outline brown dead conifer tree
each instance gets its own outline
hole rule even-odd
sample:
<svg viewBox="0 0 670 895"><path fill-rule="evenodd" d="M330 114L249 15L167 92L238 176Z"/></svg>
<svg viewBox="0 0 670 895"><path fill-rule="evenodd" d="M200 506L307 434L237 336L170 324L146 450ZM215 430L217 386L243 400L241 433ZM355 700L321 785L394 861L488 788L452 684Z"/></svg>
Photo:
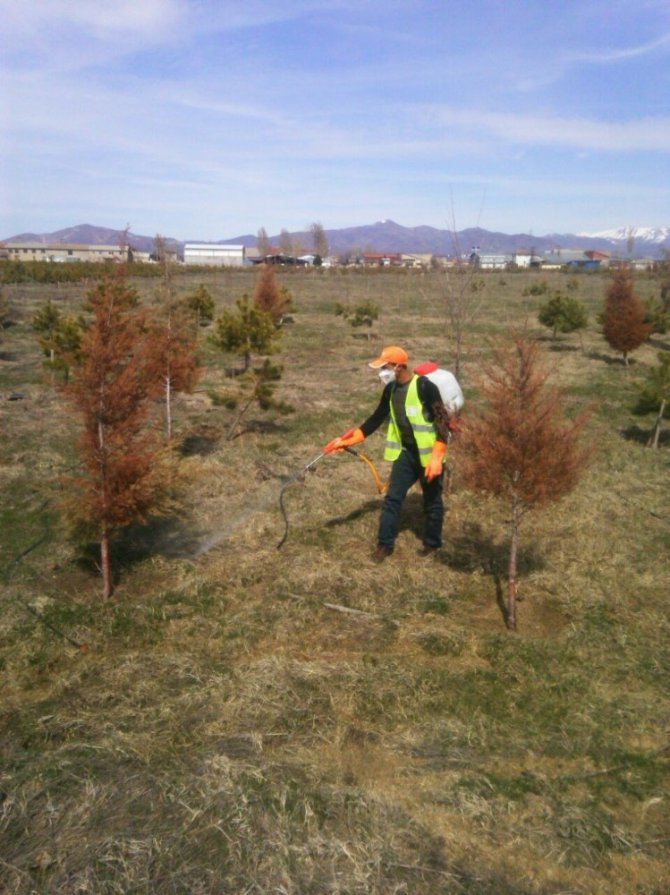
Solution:
<svg viewBox="0 0 670 895"><path fill-rule="evenodd" d="M291 297L287 290L280 287L277 281L274 269L271 265L264 265L256 284L253 296L253 304L257 309L269 314L276 326L280 326L284 314L291 305Z"/></svg>
<svg viewBox="0 0 670 895"><path fill-rule="evenodd" d="M173 307L168 307L155 315L149 328L148 357L149 375L156 378L164 398L167 441L172 439L172 405L175 392L191 392L199 378L200 372L196 351L196 336L184 313Z"/></svg>
<svg viewBox="0 0 670 895"><path fill-rule="evenodd" d="M519 336L511 349L504 347L495 352L479 384L486 404L481 410L471 411L467 425L459 440L460 470L470 487L504 498L511 511L506 625L516 631L517 562L521 521L527 512L558 500L576 487L588 459L591 449L583 444L583 430L589 415L585 412L572 421L565 417L562 393L547 387L548 372L538 362L538 345Z"/></svg>
<svg viewBox="0 0 670 895"><path fill-rule="evenodd" d="M81 419L83 430L79 445L83 473L73 481L76 494L75 512L78 518L93 525L99 537L104 598L110 597L114 589L110 544L114 533L133 522L142 521L156 508L163 486L161 455L156 429L148 424L150 401L156 390L156 377L151 375L146 353L147 329L137 307L137 294L118 276L104 279L88 295L88 308L93 314L92 322L83 336L77 356L72 359L73 379L64 389Z"/></svg>
<svg viewBox="0 0 670 895"><path fill-rule="evenodd" d="M610 347L622 353L624 364L628 366L628 354L638 348L650 335L653 325L645 322L645 310L634 289L632 274L629 268L621 267L616 272L606 292L602 318L603 324L603 334Z"/></svg>

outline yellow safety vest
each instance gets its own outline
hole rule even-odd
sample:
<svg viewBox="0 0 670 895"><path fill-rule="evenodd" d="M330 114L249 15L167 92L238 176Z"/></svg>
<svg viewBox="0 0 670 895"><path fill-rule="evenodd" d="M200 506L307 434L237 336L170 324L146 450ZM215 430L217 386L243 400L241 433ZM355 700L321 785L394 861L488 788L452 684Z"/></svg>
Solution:
<svg viewBox="0 0 670 895"><path fill-rule="evenodd" d="M426 467L431 457L433 446L436 440L437 432L435 424L426 420L423 413L423 407L418 394L418 383L419 377L415 375L410 382L405 399L405 411L413 432L418 449L419 456L422 467ZM383 459L390 461L396 460L400 455L402 448L400 431L396 421L392 395L391 394L390 409L390 419Z"/></svg>

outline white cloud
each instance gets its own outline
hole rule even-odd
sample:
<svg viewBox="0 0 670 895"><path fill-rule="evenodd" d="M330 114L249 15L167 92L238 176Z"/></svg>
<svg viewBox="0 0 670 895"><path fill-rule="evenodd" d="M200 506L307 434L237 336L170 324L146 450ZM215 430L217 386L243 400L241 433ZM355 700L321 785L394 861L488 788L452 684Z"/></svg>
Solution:
<svg viewBox="0 0 670 895"><path fill-rule="evenodd" d="M523 144L529 146L596 150L609 153L640 151L670 152L670 118L644 118L626 121L603 121L544 115L520 115L511 113L431 107L427 110L430 117L448 129L459 128L466 132L480 135L482 139L494 137L510 144Z"/></svg>
<svg viewBox="0 0 670 895"><path fill-rule="evenodd" d="M645 43L617 48L593 49L566 54L567 61L585 62L596 64L608 64L645 56L670 47L670 33L666 33Z"/></svg>
<svg viewBox="0 0 670 895"><path fill-rule="evenodd" d="M72 29L81 29L102 40L115 40L128 33L158 39L175 30L184 17L188 6L181 0L101 0L51 0L47 3L26 3L21 0L0 0L0 12L6 39L19 36L32 42L39 36L55 43L60 40L62 35Z"/></svg>

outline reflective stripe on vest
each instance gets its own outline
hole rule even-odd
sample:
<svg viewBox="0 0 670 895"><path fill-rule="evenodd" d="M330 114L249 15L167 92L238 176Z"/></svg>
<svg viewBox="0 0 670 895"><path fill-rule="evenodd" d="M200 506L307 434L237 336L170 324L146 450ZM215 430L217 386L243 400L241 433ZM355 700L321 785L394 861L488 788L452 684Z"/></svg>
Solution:
<svg viewBox="0 0 670 895"><path fill-rule="evenodd" d="M417 446L421 465L425 468L429 461L436 438L436 428L434 424L427 421L423 414L423 407L418 394L418 381L419 377L415 375L410 382L405 399L405 409L407 417L412 429ZM395 415L393 404L393 398L391 395L389 425L384 453L384 460L395 461L400 455L402 448L401 438Z"/></svg>

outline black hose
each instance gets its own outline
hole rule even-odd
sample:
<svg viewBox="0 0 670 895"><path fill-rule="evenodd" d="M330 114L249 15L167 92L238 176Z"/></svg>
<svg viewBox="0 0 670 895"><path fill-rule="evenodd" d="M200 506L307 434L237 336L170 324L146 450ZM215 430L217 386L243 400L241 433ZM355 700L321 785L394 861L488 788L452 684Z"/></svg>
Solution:
<svg viewBox="0 0 670 895"><path fill-rule="evenodd" d="M299 479L326 454L323 452L302 468L285 483L280 490L279 499L279 506L283 516L285 525L284 534L275 549L280 549L285 542L288 536L289 526L289 522L283 498L285 490L292 484Z"/></svg>
<svg viewBox="0 0 670 895"><path fill-rule="evenodd" d="M280 549L283 545L288 537L289 523L287 513L284 505L283 498L284 492L288 484L292 482L287 482L281 489L279 497L279 506L283 516L285 525L283 536L276 546L276 549Z"/></svg>

